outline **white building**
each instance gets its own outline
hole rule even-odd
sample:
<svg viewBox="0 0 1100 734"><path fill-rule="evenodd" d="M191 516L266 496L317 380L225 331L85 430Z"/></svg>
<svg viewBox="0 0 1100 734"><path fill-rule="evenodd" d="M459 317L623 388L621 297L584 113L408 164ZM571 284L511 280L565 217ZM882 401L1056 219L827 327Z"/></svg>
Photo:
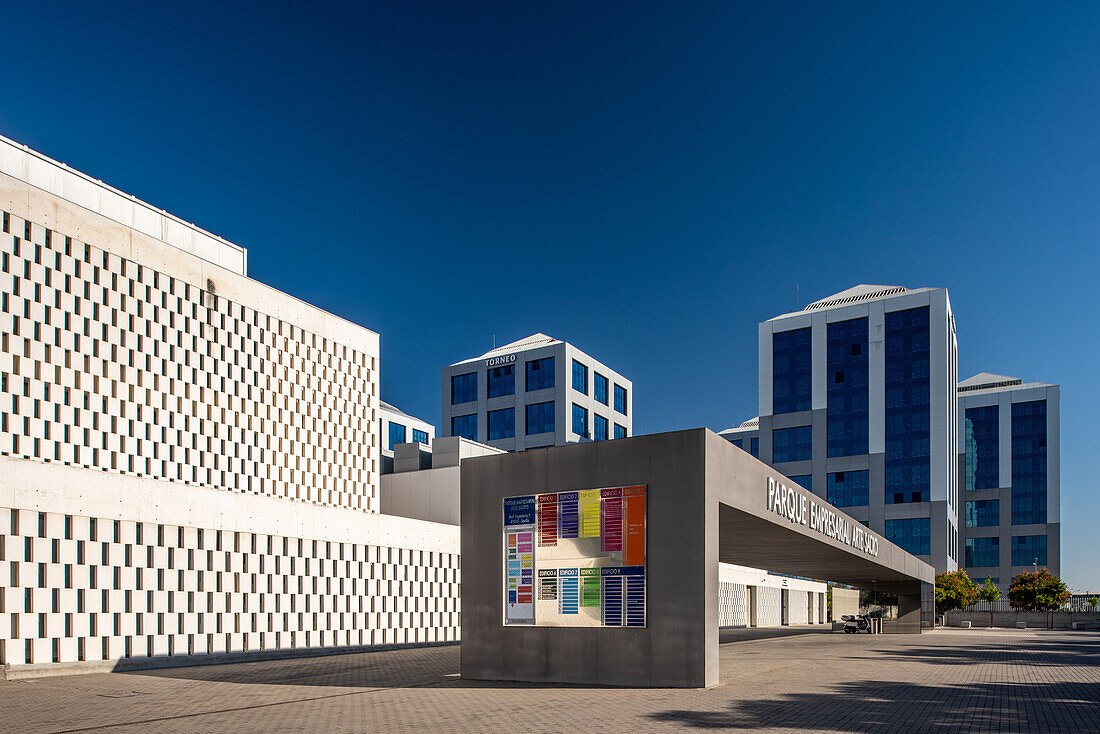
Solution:
<svg viewBox="0 0 1100 734"><path fill-rule="evenodd" d="M130 664L158 657L450 641L459 637L458 528L380 514L379 335L246 277L245 250L7 139L0 139L0 663L15 671L37 666Z"/></svg>
<svg viewBox="0 0 1100 734"><path fill-rule="evenodd" d="M961 566L978 582L988 577L1005 588L1016 574L1045 566L1057 575L1060 570L1060 387L1042 382L1023 383L1020 379L983 372L959 383L958 467L963 505Z"/></svg>
<svg viewBox="0 0 1100 734"><path fill-rule="evenodd" d="M445 436L460 436L508 451L516 451L585 441L628 437L632 435L632 382L570 344L541 334L531 336L443 368L443 423L440 433Z"/></svg>
<svg viewBox="0 0 1100 734"><path fill-rule="evenodd" d="M729 439L758 440L759 458L941 571L956 569L958 564L957 407L957 345L955 325L946 289L860 285L759 324L759 425L722 432Z"/></svg>
<svg viewBox="0 0 1100 734"><path fill-rule="evenodd" d="M435 438L435 428L431 423L415 417L384 401L379 400L379 434L382 453L382 474L393 473L394 454L396 446L406 443L414 443L429 446Z"/></svg>

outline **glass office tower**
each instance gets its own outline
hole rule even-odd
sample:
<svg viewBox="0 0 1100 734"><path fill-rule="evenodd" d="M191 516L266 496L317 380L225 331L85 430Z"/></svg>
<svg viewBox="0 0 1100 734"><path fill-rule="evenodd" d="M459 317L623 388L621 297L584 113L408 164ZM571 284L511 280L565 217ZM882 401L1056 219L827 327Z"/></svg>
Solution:
<svg viewBox="0 0 1100 734"><path fill-rule="evenodd" d="M962 477L962 565L971 577L979 581L990 578L1004 588L1021 571L1044 566L1056 574L1060 573L1060 451L1059 440L1060 386L1041 382L1023 383L1021 379L983 372L958 384L959 420L958 467Z"/></svg>
<svg viewBox="0 0 1100 734"><path fill-rule="evenodd" d="M891 541L930 562L939 571L954 570L959 566L957 434L957 344L955 326L946 289L861 285L807 305L805 309L768 320L759 325L759 416L757 425L722 433L748 450L754 442L760 458L838 506ZM1028 512L1038 512L1039 502L1028 499Z"/></svg>

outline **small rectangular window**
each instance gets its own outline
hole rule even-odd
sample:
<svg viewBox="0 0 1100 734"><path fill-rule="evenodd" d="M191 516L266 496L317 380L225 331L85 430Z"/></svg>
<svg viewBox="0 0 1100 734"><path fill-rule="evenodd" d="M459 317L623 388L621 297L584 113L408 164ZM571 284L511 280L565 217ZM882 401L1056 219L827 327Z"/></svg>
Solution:
<svg viewBox="0 0 1100 734"><path fill-rule="evenodd" d="M406 439L406 426L392 421L389 422L389 449L393 450L396 444L405 443Z"/></svg>
<svg viewBox="0 0 1100 734"><path fill-rule="evenodd" d="M554 356L526 362L526 391L530 392L533 391L551 388L555 387L554 362Z"/></svg>
<svg viewBox="0 0 1100 734"><path fill-rule="evenodd" d="M609 398L608 393L609 383L608 378L594 371L593 374L593 396L596 401L604 405L608 405Z"/></svg>
<svg viewBox="0 0 1100 734"><path fill-rule="evenodd" d="M477 372L452 376L452 406L469 402L473 402L477 400Z"/></svg>
<svg viewBox="0 0 1100 734"><path fill-rule="evenodd" d="M515 432L515 408L508 408L488 412L488 434L489 440L496 440L514 438Z"/></svg>
<svg viewBox="0 0 1100 734"><path fill-rule="evenodd" d="M526 405L526 434L531 435L545 433L553 433L555 429L555 420L554 401Z"/></svg>
<svg viewBox="0 0 1100 734"><path fill-rule="evenodd" d="M586 395L588 394L588 367L576 360L573 360L572 367L572 383L573 389Z"/></svg>
<svg viewBox="0 0 1100 734"><path fill-rule="evenodd" d="M476 441L477 439L477 414L471 414L469 415L452 417L452 435L461 437Z"/></svg>
<svg viewBox="0 0 1100 734"><path fill-rule="evenodd" d="M584 438L589 438L588 423L588 413L587 409L573 403L572 414L572 432Z"/></svg>
<svg viewBox="0 0 1100 734"><path fill-rule="evenodd" d="M593 439L599 441L608 439L608 420L604 417L597 414L593 414Z"/></svg>
<svg viewBox="0 0 1100 734"><path fill-rule="evenodd" d="M621 414L627 415L627 389L624 387L616 384L614 388L614 409Z"/></svg>

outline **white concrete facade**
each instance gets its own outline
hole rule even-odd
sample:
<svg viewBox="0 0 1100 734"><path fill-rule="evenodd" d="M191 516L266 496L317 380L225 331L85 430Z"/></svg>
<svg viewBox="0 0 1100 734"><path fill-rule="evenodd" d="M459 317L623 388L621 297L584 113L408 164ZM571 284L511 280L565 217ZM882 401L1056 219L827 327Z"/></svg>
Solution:
<svg viewBox="0 0 1100 734"><path fill-rule="evenodd" d="M457 527L380 515L379 335L245 277L245 251L18 145L0 142L0 667L34 669L72 663L79 665L151 664L160 658L453 641L459 634L459 543Z"/></svg>
<svg viewBox="0 0 1100 734"><path fill-rule="evenodd" d="M991 577L1004 589L1019 572L1032 570L1034 554L1028 553L1024 563L1013 563L1013 546L1017 538L1043 536L1046 540L1046 558L1038 561L1040 567L1047 567L1056 575L1060 573L1060 389L1058 385L1040 382L1024 383L1018 378L982 373L959 383L958 406L958 463L962 493L960 514L962 519L961 564L970 576L979 582ZM1013 524L1013 405L1036 402L1045 404L1046 501L1045 522ZM996 407L998 480L995 486L969 487L967 481L968 463L973 467L977 445L967 439L973 433L973 425L968 432L967 410ZM974 541L989 543L986 538L997 538L999 563L971 565L970 560L982 560L969 545ZM991 502L997 503L999 522L992 525L973 503L983 503L987 511Z"/></svg>
<svg viewBox="0 0 1100 734"><path fill-rule="evenodd" d="M395 447L400 444L417 443L430 446L436 437L436 429L432 424L409 414L384 401L380 401L379 418L379 446L381 447L382 461L381 473L385 475L393 472Z"/></svg>
<svg viewBox="0 0 1100 734"><path fill-rule="evenodd" d="M825 583L771 574L764 570L723 563L719 563L719 627L758 627L809 624L822 624L828 622L826 599L829 586Z"/></svg>
<svg viewBox="0 0 1100 734"><path fill-rule="evenodd" d="M454 419L472 415L476 416L476 435L466 437L507 451L515 451L574 443L589 440L600 440L633 435L633 386L629 380L570 344L541 334L537 334L492 350L480 356L450 365L443 369L442 436L454 435ZM553 358L553 386L527 391L528 363ZM553 404L553 430L531 433L532 427L527 425L527 405ZM515 383L513 393L489 398L489 375L491 371L511 369ZM454 377L476 374L476 399L456 403L452 390ZM514 418L512 435L496 438L490 435L490 412L511 411ZM586 391L573 389L573 362L583 365L587 372ZM587 418L587 432L574 431L573 413L574 405L583 410ZM596 399L597 375L607 380L607 402ZM606 420L607 436L599 436L596 430L597 416ZM625 405L616 406L616 388L625 392Z"/></svg>
<svg viewBox="0 0 1100 734"><path fill-rule="evenodd" d="M442 437L429 448L413 443L403 444L395 447L394 472L383 475L381 481L382 513L455 526L460 525L460 465L463 460L473 457L504 453L503 450L458 437Z"/></svg>
<svg viewBox="0 0 1100 734"><path fill-rule="evenodd" d="M48 203L40 218L42 226L67 232L71 236L82 237L82 217L66 222L64 217L72 212L71 206L94 213L123 227L123 231L132 230L241 275L246 275L247 254L245 249L197 227L89 176L0 135L0 172L17 182L17 188L25 188L28 200L32 189L49 194L65 204L54 212Z"/></svg>
<svg viewBox="0 0 1100 734"><path fill-rule="evenodd" d="M878 532L886 534L889 521L930 518L930 553L917 555L941 571L958 568L958 479L955 452L957 424L957 337L947 289L862 285L811 304L802 311L782 315L759 324L759 416L755 434L759 440L759 458L791 477L811 476L811 492L827 498L828 475L835 473L868 472L869 500L866 505L847 506L843 509ZM886 314L920 308L928 309L929 457L928 501L887 502L885 495L887 464ZM867 319L867 454L829 457L827 448L829 367L827 357L828 325L855 319ZM800 329L810 329L810 399L808 409L778 414L773 411L773 335ZM773 434L777 430L804 426L812 427L812 456L805 461L773 462ZM753 432L746 427L721 432L728 440L742 439L747 444Z"/></svg>

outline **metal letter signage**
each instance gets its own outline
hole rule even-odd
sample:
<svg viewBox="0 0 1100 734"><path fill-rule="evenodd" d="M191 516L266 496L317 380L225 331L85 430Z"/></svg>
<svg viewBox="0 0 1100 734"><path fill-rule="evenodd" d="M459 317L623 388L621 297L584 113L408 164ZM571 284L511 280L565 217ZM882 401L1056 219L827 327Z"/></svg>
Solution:
<svg viewBox="0 0 1100 734"><path fill-rule="evenodd" d="M786 518L792 523L806 526L828 537L856 548L869 555L877 557L879 540L872 532L861 525L853 526L851 522L825 506L821 505L798 490L779 481L772 477L767 477L767 510Z"/></svg>
<svg viewBox="0 0 1100 734"><path fill-rule="evenodd" d="M515 354L510 355L494 357L486 360L486 367L492 367L515 363L517 358Z"/></svg>
<svg viewBox="0 0 1100 734"><path fill-rule="evenodd" d="M646 486L635 486L558 492L504 498L504 624L570 627L646 627Z"/></svg>

